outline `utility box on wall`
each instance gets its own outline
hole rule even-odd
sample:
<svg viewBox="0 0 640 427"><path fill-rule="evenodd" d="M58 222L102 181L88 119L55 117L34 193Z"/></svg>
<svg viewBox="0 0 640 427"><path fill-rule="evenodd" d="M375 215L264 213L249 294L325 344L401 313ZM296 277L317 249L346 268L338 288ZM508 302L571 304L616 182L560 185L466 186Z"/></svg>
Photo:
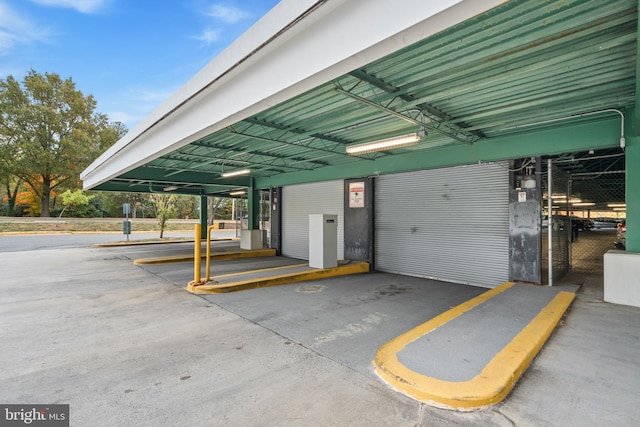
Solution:
<svg viewBox="0 0 640 427"><path fill-rule="evenodd" d="M338 216L330 214L311 214L309 217L309 266L312 268L332 268L337 266L337 238Z"/></svg>

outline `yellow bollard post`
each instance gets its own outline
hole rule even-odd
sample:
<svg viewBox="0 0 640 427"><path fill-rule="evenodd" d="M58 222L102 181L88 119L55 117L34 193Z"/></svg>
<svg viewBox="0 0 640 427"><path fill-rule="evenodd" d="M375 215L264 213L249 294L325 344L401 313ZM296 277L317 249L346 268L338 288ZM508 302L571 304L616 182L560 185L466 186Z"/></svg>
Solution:
<svg viewBox="0 0 640 427"><path fill-rule="evenodd" d="M205 283L210 281L210 275L211 253L211 232L215 229L213 224L212 225L208 227L207 232L206 251L205 278Z"/></svg>
<svg viewBox="0 0 640 427"><path fill-rule="evenodd" d="M201 224L195 224L195 232L194 255L194 284L199 284L201 280Z"/></svg>

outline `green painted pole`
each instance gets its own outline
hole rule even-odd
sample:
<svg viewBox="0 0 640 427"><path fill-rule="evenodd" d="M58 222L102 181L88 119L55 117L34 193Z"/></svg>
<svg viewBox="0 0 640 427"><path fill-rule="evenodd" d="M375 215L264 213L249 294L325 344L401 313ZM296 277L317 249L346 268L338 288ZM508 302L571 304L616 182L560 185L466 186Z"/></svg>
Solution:
<svg viewBox="0 0 640 427"><path fill-rule="evenodd" d="M635 103L634 111L630 114L631 122L627 127L631 127L631 136L627 136L626 141L626 172L625 176L626 222L627 229L626 234L626 251L640 253L640 187L640 146L640 94L638 90L640 86L640 56L640 26L637 27L636 34L636 80ZM640 18L640 0L638 2L639 9L637 13Z"/></svg>
<svg viewBox="0 0 640 427"><path fill-rule="evenodd" d="M248 215L248 230L254 230L259 229L260 201L260 197L259 190L257 190L255 186L255 181L251 177L249 186L247 189Z"/></svg>
<svg viewBox="0 0 640 427"><path fill-rule="evenodd" d="M207 239L208 217L208 196L200 196L200 203L199 207L200 213L200 225L201 232L200 239Z"/></svg>
<svg viewBox="0 0 640 427"><path fill-rule="evenodd" d="M626 138L626 187L626 224L627 228L626 235L626 251L631 252L640 253L640 157L640 137L633 136Z"/></svg>

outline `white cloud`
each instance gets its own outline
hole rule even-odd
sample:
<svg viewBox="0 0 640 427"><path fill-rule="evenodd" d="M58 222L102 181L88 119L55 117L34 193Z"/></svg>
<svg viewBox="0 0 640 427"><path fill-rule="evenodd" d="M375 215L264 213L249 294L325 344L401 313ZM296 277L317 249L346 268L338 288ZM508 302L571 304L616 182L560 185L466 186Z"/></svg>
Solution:
<svg viewBox="0 0 640 427"><path fill-rule="evenodd" d="M16 39L14 35L1 29L0 30L0 53L5 52L11 50L11 49L16 42ZM0 13L1 15L1 10Z"/></svg>
<svg viewBox="0 0 640 427"><path fill-rule="evenodd" d="M233 6L227 6L220 4L214 4L207 9L204 14L215 19L223 22L229 24L233 24L245 19L249 18L251 14Z"/></svg>
<svg viewBox="0 0 640 427"><path fill-rule="evenodd" d="M146 88L130 88L116 97L107 101L107 110L112 110L106 112L110 121L119 121L123 123L130 129L147 116L174 93L175 89L156 91ZM127 110L122 109L123 106L127 106Z"/></svg>
<svg viewBox="0 0 640 427"><path fill-rule="evenodd" d="M244 20L251 18L251 13L231 5L220 3L213 3L200 12L209 19L209 25L205 27L199 35L191 38L204 42L207 46L219 42L222 37L223 28L228 28L227 25L232 25Z"/></svg>
<svg viewBox="0 0 640 427"><path fill-rule="evenodd" d="M156 91L148 89L134 89L130 91L130 96L135 99L139 101L143 101L144 103L156 105L165 100L171 95L173 94L174 90L168 90Z"/></svg>
<svg viewBox="0 0 640 427"><path fill-rule="evenodd" d="M113 112L106 113L110 122L120 122L126 125L129 130L133 128L145 115L134 115L128 112L120 111L115 111Z"/></svg>
<svg viewBox="0 0 640 427"><path fill-rule="evenodd" d="M206 29L198 36L194 36L193 38L197 40L203 41L204 43L208 45L214 43L218 41L220 37L220 32L216 30L212 29Z"/></svg>
<svg viewBox="0 0 640 427"><path fill-rule="evenodd" d="M47 41L51 35L50 31L37 25L19 14L8 6L4 1L0 0L0 54L7 53L19 45L24 44L28 44L35 41Z"/></svg>
<svg viewBox="0 0 640 427"><path fill-rule="evenodd" d="M102 9L105 5L112 0L30 0L33 2L45 6L67 8L75 9L79 12L88 14L97 12Z"/></svg>

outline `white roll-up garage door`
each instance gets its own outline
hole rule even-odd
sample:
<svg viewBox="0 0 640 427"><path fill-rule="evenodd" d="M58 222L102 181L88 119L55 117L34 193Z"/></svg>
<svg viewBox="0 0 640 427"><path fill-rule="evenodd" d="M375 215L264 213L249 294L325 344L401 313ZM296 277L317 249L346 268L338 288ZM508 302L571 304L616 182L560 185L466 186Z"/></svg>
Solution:
<svg viewBox="0 0 640 427"><path fill-rule="evenodd" d="M337 253L338 259L344 259L344 184L342 180L289 186L283 187L282 200L282 254L286 256L303 259L309 259L309 214L333 214L338 215L338 243Z"/></svg>
<svg viewBox="0 0 640 427"><path fill-rule="evenodd" d="M509 279L509 243L508 226L509 184L507 163L491 163L380 176L376 181L376 233L376 270L488 287L494 287Z"/></svg>

